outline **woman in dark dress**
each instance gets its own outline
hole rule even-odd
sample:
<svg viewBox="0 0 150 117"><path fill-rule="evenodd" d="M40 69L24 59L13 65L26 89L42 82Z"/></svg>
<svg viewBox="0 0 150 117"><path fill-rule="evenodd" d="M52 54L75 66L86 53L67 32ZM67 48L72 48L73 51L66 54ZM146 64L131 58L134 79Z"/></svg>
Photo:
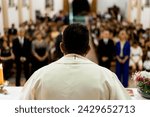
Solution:
<svg viewBox="0 0 150 117"><path fill-rule="evenodd" d="M43 41L42 36L39 32L36 37L38 38L36 39L32 42L32 52L33 56L32 67L32 72L36 71L38 69L48 64L48 54L49 48L48 44L44 39Z"/></svg>
<svg viewBox="0 0 150 117"><path fill-rule="evenodd" d="M12 64L14 59L14 55L12 51L12 48L10 46L9 41L4 38L2 43L1 52L0 59L3 65L3 67L4 79L7 80L10 78L11 74Z"/></svg>

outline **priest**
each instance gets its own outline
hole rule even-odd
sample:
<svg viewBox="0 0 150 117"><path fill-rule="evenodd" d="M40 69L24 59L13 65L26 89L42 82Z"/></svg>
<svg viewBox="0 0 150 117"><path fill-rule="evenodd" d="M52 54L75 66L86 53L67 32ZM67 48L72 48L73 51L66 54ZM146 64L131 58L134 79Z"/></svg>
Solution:
<svg viewBox="0 0 150 117"><path fill-rule="evenodd" d="M24 86L24 87L21 93L20 99L29 100L125 100L130 99L130 98L125 89L120 82L115 74L106 68L97 65L86 58L85 57L88 52L90 48L89 43L89 32L86 26L84 26L80 24L71 24L65 30L64 29L62 42L60 43L60 47L62 52L64 55L62 58L57 61L50 64L36 71L29 79Z"/></svg>

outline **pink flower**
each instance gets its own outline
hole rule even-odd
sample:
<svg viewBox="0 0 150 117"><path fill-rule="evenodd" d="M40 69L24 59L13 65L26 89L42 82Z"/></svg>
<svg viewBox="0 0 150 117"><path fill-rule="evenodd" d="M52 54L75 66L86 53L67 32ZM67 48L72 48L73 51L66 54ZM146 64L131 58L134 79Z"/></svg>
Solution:
<svg viewBox="0 0 150 117"><path fill-rule="evenodd" d="M132 79L133 79L138 82L141 81L141 82L145 82L150 81L150 73L145 71L140 71L142 72L136 72L133 76L132 74Z"/></svg>
<svg viewBox="0 0 150 117"><path fill-rule="evenodd" d="M132 79L138 81L139 80L141 76L140 72L136 72L136 73L132 75Z"/></svg>
<svg viewBox="0 0 150 117"><path fill-rule="evenodd" d="M148 82L145 82L145 86L146 85L150 86L150 81L146 81Z"/></svg>
<svg viewBox="0 0 150 117"><path fill-rule="evenodd" d="M144 78L140 76L137 76L136 81L140 81L143 82L144 80Z"/></svg>

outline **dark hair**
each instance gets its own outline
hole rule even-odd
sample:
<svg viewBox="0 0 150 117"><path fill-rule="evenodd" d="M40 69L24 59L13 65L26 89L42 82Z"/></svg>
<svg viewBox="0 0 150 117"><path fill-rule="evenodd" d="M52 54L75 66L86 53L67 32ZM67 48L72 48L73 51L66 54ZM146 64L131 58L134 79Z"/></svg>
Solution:
<svg viewBox="0 0 150 117"><path fill-rule="evenodd" d="M106 31L108 31L110 34L110 29L104 28L102 31L102 33Z"/></svg>
<svg viewBox="0 0 150 117"><path fill-rule="evenodd" d="M73 24L69 25L64 31L63 36L63 42L65 50L68 53L82 54L86 54L86 53L89 48L89 32L86 26L79 24Z"/></svg>
<svg viewBox="0 0 150 117"><path fill-rule="evenodd" d="M140 43L136 40L134 40L132 44L134 45L134 44L138 45Z"/></svg>

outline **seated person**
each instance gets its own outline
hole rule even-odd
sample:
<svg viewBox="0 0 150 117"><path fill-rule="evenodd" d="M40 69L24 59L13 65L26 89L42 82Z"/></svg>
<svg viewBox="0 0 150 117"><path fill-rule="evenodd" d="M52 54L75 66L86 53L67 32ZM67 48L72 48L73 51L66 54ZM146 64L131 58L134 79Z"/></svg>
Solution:
<svg viewBox="0 0 150 117"><path fill-rule="evenodd" d="M139 45L137 41L134 41L132 46L131 47L130 63L131 68L132 66L132 71L136 72L134 71L139 70L141 71L143 68L143 63L142 59L143 53L142 49Z"/></svg>
<svg viewBox="0 0 150 117"><path fill-rule="evenodd" d="M30 78L26 83L21 93L21 95L20 99L41 100L107 100L112 99L110 100L119 99L117 100L126 99L130 99L130 98L126 91L120 82L115 74L106 68L97 65L86 58L85 57L88 52L90 48L89 43L89 32L86 26L84 26L80 24L71 24L64 30L63 35L62 41L60 44L61 51L63 52L64 56L60 59L59 60L48 65L36 71Z"/></svg>
<svg viewBox="0 0 150 117"><path fill-rule="evenodd" d="M143 66L145 70L150 72L150 47L148 47L147 50L146 59L143 64Z"/></svg>

